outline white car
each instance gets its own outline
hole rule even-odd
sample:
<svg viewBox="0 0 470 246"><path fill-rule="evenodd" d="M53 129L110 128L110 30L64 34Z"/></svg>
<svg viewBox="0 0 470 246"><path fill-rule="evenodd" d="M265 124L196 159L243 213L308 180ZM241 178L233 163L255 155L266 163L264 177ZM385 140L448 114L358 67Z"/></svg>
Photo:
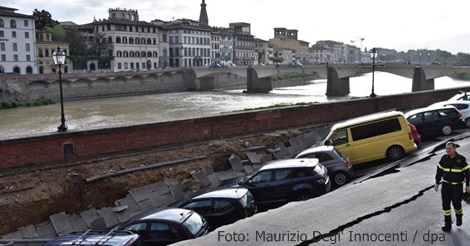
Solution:
<svg viewBox="0 0 470 246"><path fill-rule="evenodd" d="M462 115L462 119L467 127L470 127L470 101L464 100L452 100L454 101L449 100L447 101L443 101L435 103L429 106L429 107L434 106L445 106L449 105L453 106L459 110ZM470 97L470 93L468 96Z"/></svg>
<svg viewBox="0 0 470 246"><path fill-rule="evenodd" d="M470 101L470 92L460 91L460 92L449 99L446 101Z"/></svg>

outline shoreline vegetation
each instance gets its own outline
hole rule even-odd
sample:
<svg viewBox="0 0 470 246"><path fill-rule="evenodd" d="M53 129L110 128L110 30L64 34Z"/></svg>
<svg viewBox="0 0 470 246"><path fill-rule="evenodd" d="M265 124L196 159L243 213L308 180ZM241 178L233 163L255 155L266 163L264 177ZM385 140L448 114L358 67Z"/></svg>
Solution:
<svg viewBox="0 0 470 246"><path fill-rule="evenodd" d="M0 110L3 109L9 109L23 107L41 106L45 105L54 104L54 102L50 99L43 97L27 101L24 102L16 99L2 100L0 102Z"/></svg>

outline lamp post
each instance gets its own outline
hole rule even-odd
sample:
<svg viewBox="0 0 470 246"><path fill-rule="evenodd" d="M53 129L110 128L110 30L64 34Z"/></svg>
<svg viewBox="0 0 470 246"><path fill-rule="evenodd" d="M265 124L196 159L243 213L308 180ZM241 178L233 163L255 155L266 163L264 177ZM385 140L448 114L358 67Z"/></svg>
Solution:
<svg viewBox="0 0 470 246"><path fill-rule="evenodd" d="M375 92L374 91L374 82L375 66L375 60L377 57L378 53L376 49L377 48L372 48L370 55L371 55L372 61L372 88L370 96L371 97L375 98L376 96Z"/></svg>
<svg viewBox="0 0 470 246"><path fill-rule="evenodd" d="M59 80L60 88L60 93L61 113L61 124L58 128L58 132L63 132L67 131L67 127L65 123L65 118L63 100L63 94L61 74L62 74L61 70L61 66L65 63L66 56L64 52L60 50L59 46L56 51L54 51L52 55L54 64L59 66L58 67Z"/></svg>
<svg viewBox="0 0 470 246"><path fill-rule="evenodd" d="M429 66L430 62L430 53L428 53L428 59L427 63Z"/></svg>
<svg viewBox="0 0 470 246"><path fill-rule="evenodd" d="M421 55L423 54L419 53L419 65L421 65Z"/></svg>

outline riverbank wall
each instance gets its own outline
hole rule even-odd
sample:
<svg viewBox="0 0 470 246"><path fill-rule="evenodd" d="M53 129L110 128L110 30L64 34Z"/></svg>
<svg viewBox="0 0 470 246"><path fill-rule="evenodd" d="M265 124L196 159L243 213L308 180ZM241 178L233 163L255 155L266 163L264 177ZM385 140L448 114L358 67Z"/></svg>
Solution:
<svg viewBox="0 0 470 246"><path fill-rule="evenodd" d="M37 168L43 166L77 162L92 158L120 153L130 153L155 148L168 147L203 141L217 140L232 137L264 132L271 132L277 130L322 124L326 124L380 111L394 109L403 111L426 106L438 101L445 100L462 90L470 90L470 86L448 89L399 94L374 98L362 98L346 101L277 108L266 110L256 110L247 112L226 114L217 116L156 123L76 132L71 131L63 133L56 132L49 135L0 141L0 169L11 168Z"/></svg>

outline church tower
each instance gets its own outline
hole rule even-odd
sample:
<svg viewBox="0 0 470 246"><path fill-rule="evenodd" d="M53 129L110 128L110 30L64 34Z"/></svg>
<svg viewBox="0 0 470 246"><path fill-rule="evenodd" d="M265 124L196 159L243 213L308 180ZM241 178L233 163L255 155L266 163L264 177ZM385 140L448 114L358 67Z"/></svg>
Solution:
<svg viewBox="0 0 470 246"><path fill-rule="evenodd" d="M208 16L207 14L205 0L202 0L201 8L200 15L199 19L200 25L204 26L208 26L209 24Z"/></svg>

